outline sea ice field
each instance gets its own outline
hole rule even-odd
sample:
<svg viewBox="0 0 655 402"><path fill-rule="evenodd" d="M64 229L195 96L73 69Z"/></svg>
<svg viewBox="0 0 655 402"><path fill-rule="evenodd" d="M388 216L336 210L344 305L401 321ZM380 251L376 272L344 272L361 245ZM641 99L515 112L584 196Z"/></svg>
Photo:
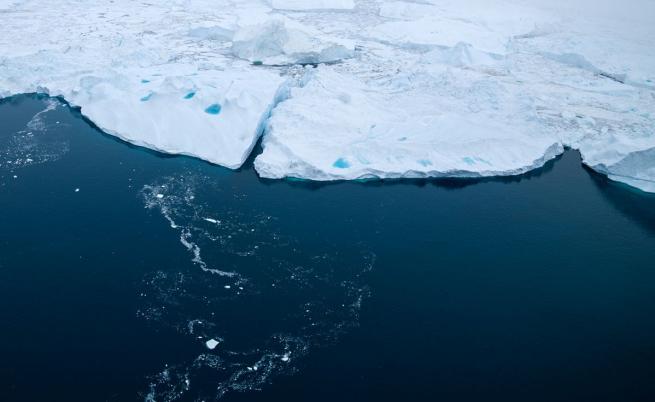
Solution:
<svg viewBox="0 0 655 402"><path fill-rule="evenodd" d="M240 170L232 171L192 158L156 153L104 134L78 111L55 97L19 95L0 101L0 398L4 402L60 401L73 402L116 401L385 401L581 401L651 400L654 394L655 315L655 197L581 167L579 153L571 150L529 173L503 178L328 182L263 179L253 170L261 145Z"/></svg>
<svg viewBox="0 0 655 402"><path fill-rule="evenodd" d="M158 4L120 0L88 2L78 1L0 0L0 98L23 93L42 93L67 100L103 131L135 144L168 153L194 156L234 170L242 166L261 137L263 150L253 162L258 175L265 178L294 178L321 181L393 178L517 176L542 166L569 148L580 151L583 164L611 178L649 192L655 192L655 51L655 1L644 0L621 3L611 0L435 0L413 1L357 0L179 0Z"/></svg>
<svg viewBox="0 0 655 402"><path fill-rule="evenodd" d="M655 400L655 168L655 1L569 0L179 0L156 2L117 0L0 0L0 401L276 402L397 401L609 402Z"/></svg>

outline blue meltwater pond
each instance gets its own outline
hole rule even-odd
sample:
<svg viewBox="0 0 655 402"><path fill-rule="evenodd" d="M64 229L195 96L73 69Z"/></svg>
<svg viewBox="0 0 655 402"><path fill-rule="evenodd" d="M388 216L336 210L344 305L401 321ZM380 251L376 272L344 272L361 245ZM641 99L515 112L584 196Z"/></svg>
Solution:
<svg viewBox="0 0 655 402"><path fill-rule="evenodd" d="M582 167L577 153L571 150L542 169L523 176L499 179L319 183L261 180L250 162L235 172L191 158L167 156L129 145L100 132L80 115L55 99L19 95L0 102L0 401L458 401L655 401L655 197L616 184Z"/></svg>

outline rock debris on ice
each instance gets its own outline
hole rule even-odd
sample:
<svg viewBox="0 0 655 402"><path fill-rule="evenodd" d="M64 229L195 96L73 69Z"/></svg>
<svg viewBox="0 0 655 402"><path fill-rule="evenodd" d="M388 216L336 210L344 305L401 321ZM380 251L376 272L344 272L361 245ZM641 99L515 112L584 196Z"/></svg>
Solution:
<svg viewBox="0 0 655 402"><path fill-rule="evenodd" d="M0 49L0 98L32 91L63 97L103 130L131 142L165 152L195 156L231 168L241 167L263 132L263 153L256 158L255 167L261 176L272 178L293 177L316 180L422 177L470 177L519 174L541 166L568 146L580 150L585 164L609 177L647 191L655 191L655 54L651 48L655 35L655 2L643 0L619 4L610 0L426 0L422 2L390 0L179 0L160 5L119 0L81 4L72 1L0 0Z"/></svg>

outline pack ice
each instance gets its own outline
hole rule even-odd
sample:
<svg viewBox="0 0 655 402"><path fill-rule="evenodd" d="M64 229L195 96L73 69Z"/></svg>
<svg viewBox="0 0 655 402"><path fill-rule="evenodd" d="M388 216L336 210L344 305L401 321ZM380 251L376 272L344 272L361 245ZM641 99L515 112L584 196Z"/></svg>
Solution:
<svg viewBox="0 0 655 402"><path fill-rule="evenodd" d="M585 164L611 178L655 193L655 82L655 1L639 0L619 4L611 0L434 0L412 1L354 0L179 0L160 5L117 0L92 2L74 1L0 0L0 97L27 92L43 92L66 99L103 130L131 142L166 152L191 155L231 168L240 167L263 132L263 153L256 158L255 167L261 176L271 178L292 177L319 180L381 178L514 175L539 167L569 147L580 150Z"/></svg>

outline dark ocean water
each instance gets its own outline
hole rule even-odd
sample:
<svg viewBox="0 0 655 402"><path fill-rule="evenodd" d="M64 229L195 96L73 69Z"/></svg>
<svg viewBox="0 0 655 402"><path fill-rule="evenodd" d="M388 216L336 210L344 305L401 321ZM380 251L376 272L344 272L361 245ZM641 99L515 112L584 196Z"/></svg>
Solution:
<svg viewBox="0 0 655 402"><path fill-rule="evenodd" d="M136 400L321 401L655 401L655 197L613 183L581 167L578 153L571 151L539 171L516 178L475 181L407 181L322 184L259 180L250 163L237 173L190 158L166 156L134 147L99 132L76 112L52 99L20 96L0 102L0 401L132 401ZM205 343L212 339L219 343L212 351Z"/></svg>

